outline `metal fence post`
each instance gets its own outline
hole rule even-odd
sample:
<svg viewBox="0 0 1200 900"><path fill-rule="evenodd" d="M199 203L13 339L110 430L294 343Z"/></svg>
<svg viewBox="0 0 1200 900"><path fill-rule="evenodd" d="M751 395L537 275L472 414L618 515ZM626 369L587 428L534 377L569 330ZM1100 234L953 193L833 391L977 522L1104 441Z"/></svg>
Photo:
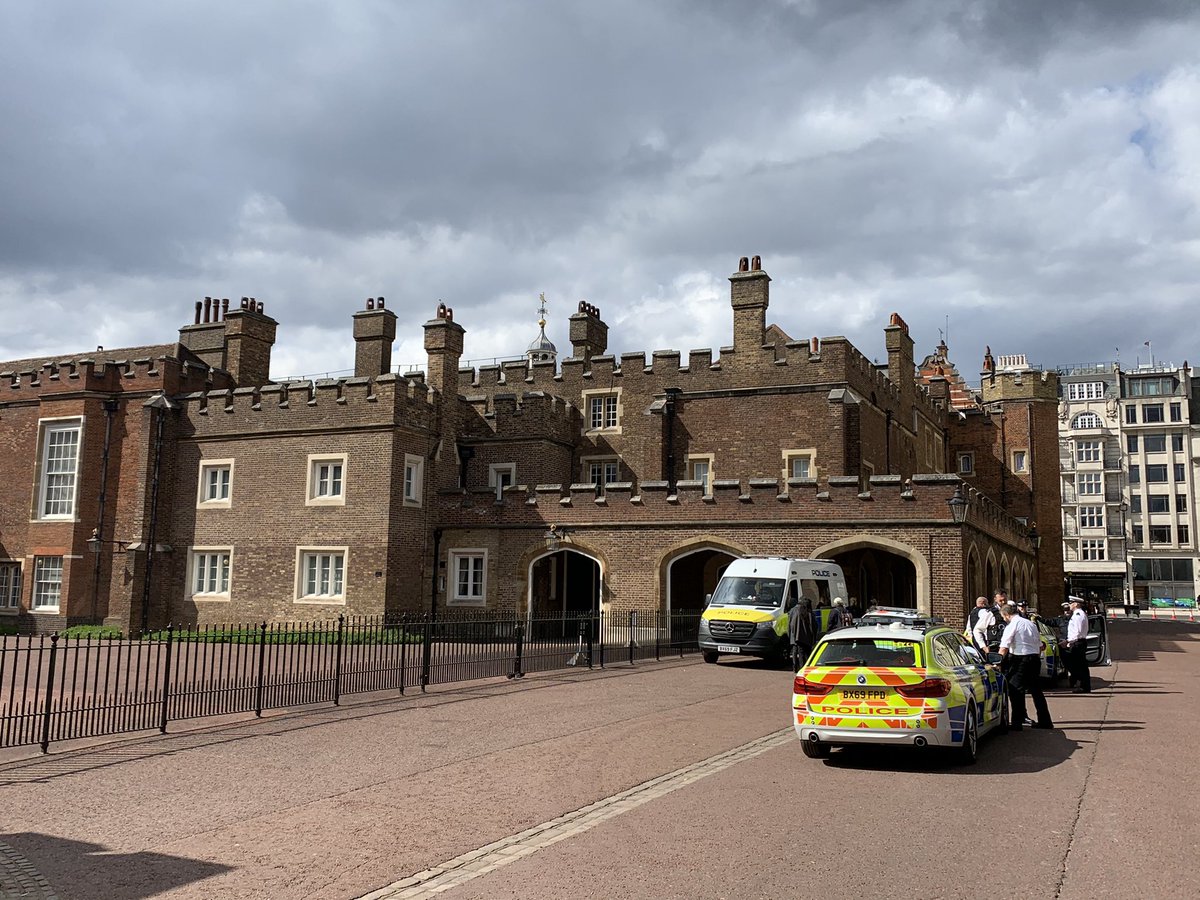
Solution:
<svg viewBox="0 0 1200 900"><path fill-rule="evenodd" d="M335 706L340 705L340 681L342 657L344 634L344 625L345 619L344 614L338 614L337 637L337 643L335 655L334 694L333 701Z"/></svg>
<svg viewBox="0 0 1200 900"><path fill-rule="evenodd" d="M515 635L515 650L514 665L512 673L507 677L510 679L517 679L522 678L524 674L522 668L523 659L524 627L523 623L518 623L514 629Z"/></svg>
<svg viewBox="0 0 1200 900"><path fill-rule="evenodd" d="M268 625L264 620L260 626L259 654L256 693L256 702L255 713L256 717L261 717L263 707L266 637Z"/></svg>
<svg viewBox="0 0 1200 900"><path fill-rule="evenodd" d="M632 665L634 662L634 651L635 647L634 632L636 625L636 611L630 611L628 621L628 662Z"/></svg>
<svg viewBox="0 0 1200 900"><path fill-rule="evenodd" d="M400 620L400 681L399 685L400 693L403 695L405 691L406 683L407 653L408 638L407 629L407 614L402 614Z"/></svg>
<svg viewBox="0 0 1200 900"><path fill-rule="evenodd" d="M425 692L431 676L431 659L432 623L427 618L423 623L424 632L423 639L423 650L421 684L421 691Z"/></svg>
<svg viewBox="0 0 1200 900"><path fill-rule="evenodd" d="M605 668L605 645L606 647L605 633L606 625L603 610L599 611L597 619L598 623L598 633L600 644L600 651L599 656L601 669Z"/></svg>
<svg viewBox="0 0 1200 900"><path fill-rule="evenodd" d="M43 754L48 753L48 748L50 741L50 734L54 680L56 662L57 644L60 636L56 632L51 635L50 656L48 669L47 686L42 727L42 732L40 746Z"/></svg>
<svg viewBox="0 0 1200 900"><path fill-rule="evenodd" d="M592 670L593 664L593 628L590 615L586 620L581 617L580 622L580 626L581 634L586 631L587 662L588 668Z"/></svg>
<svg viewBox="0 0 1200 900"><path fill-rule="evenodd" d="M661 659L660 652L660 640L662 620L662 615L660 610L655 610L653 620L654 618L655 653L655 660L658 661Z"/></svg>
<svg viewBox="0 0 1200 900"><path fill-rule="evenodd" d="M164 667L162 683L162 695L159 727L160 733L165 734L167 729L170 677L172 657L173 635L173 625L168 624Z"/></svg>

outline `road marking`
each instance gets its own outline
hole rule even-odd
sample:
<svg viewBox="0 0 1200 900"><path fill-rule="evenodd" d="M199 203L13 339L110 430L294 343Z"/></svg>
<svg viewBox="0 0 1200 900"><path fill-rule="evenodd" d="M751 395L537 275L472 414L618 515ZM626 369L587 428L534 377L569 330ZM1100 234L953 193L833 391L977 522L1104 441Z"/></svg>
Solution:
<svg viewBox="0 0 1200 900"><path fill-rule="evenodd" d="M733 749L642 783L634 787L454 858L362 896L358 900L412 900L434 896L568 838L576 836L606 821L713 774L794 740L794 730L789 727Z"/></svg>

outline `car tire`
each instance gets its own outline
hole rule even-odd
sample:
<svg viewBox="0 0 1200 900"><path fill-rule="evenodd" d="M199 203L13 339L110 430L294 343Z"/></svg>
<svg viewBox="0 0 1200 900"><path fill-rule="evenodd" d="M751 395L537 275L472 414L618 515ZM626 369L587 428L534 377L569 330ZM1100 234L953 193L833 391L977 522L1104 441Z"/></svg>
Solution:
<svg viewBox="0 0 1200 900"><path fill-rule="evenodd" d="M719 658L719 653L716 651L704 650L702 653L703 662L710 664L716 664Z"/></svg>
<svg viewBox="0 0 1200 900"><path fill-rule="evenodd" d="M979 738L977 714L974 705L968 707L964 724L964 732L962 744L958 751L959 762L965 765L975 764L978 753L978 742Z"/></svg>
<svg viewBox="0 0 1200 900"><path fill-rule="evenodd" d="M1000 719L998 730L1002 733L1006 733L1010 725L1010 712L1007 697L1001 698L1000 710L1001 708Z"/></svg>
<svg viewBox="0 0 1200 900"><path fill-rule="evenodd" d="M821 759L829 757L831 750L830 745L821 742L817 742L801 739L801 747L804 754L807 758Z"/></svg>

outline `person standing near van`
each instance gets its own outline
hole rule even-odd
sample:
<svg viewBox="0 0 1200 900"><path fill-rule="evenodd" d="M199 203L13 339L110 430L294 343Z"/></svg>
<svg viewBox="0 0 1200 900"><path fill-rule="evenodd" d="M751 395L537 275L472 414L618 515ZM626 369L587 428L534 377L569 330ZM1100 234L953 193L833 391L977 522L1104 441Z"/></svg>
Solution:
<svg viewBox="0 0 1200 900"><path fill-rule="evenodd" d="M1032 697L1037 718L1033 728L1050 729L1054 727L1048 706L1040 685L1040 636L1035 623L1017 613L1015 605L1006 604L1001 608L1005 626L1001 639L999 652L1003 658L1002 668L1006 677L1010 702L1011 718L1010 730L1020 731L1026 719L1026 693Z"/></svg>
<svg viewBox="0 0 1200 900"><path fill-rule="evenodd" d="M1083 608L1083 599L1076 597L1070 597L1070 615L1067 625L1067 639L1065 645L1066 652L1065 661L1075 693L1090 693L1092 689L1090 671L1086 656L1087 637L1089 629L1087 615Z"/></svg>
<svg viewBox="0 0 1200 900"><path fill-rule="evenodd" d="M848 626L853 624L853 616L847 608L844 599L840 597L835 597L829 618L827 631L831 631L837 628Z"/></svg>
<svg viewBox="0 0 1200 900"><path fill-rule="evenodd" d="M810 652L815 642L816 634L811 602L807 597L803 597L789 613L788 632L792 655L793 665L793 671L798 671Z"/></svg>

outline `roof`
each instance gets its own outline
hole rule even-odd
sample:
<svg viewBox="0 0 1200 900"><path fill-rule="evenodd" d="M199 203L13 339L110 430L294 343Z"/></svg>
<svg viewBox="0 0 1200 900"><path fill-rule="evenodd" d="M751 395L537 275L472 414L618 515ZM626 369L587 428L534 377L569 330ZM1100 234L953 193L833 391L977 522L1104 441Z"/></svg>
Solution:
<svg viewBox="0 0 1200 900"><path fill-rule="evenodd" d="M199 358L181 344L175 343L111 349L98 349L93 352L81 352L40 356L31 358L0 362L0 371L11 371L15 372L40 370L46 363L60 364L68 362L77 363L82 360L92 360L98 363L109 363L139 359L157 359L165 356L199 362Z"/></svg>

